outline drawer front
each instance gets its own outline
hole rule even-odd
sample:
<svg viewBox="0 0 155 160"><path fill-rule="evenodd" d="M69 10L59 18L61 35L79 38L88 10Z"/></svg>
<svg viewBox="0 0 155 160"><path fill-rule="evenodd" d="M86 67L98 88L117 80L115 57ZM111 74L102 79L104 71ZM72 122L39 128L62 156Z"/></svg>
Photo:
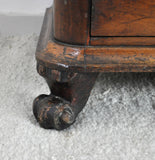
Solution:
<svg viewBox="0 0 155 160"><path fill-rule="evenodd" d="M91 36L155 36L155 0L92 0L92 7L91 28Z"/></svg>

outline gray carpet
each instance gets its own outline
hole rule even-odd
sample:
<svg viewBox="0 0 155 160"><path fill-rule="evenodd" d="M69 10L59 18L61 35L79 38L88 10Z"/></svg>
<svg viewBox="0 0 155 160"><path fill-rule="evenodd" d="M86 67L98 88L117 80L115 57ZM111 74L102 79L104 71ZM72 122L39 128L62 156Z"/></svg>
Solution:
<svg viewBox="0 0 155 160"><path fill-rule="evenodd" d="M53 130L47 130L40 128L32 113L32 102L34 98L40 94L48 94L49 92L47 85L41 77L36 73L36 63L34 54L38 38L35 34L16 37L4 37L0 36L0 121L0 160L155 160L155 111L153 107L155 108L155 73L104 73L99 76L86 106L77 119L76 123L68 129L60 132Z"/></svg>

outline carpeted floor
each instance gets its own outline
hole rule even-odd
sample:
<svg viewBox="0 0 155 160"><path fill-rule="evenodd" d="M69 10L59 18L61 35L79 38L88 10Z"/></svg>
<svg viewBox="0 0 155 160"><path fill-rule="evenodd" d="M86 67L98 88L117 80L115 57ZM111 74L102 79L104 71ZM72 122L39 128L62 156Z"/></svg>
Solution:
<svg viewBox="0 0 155 160"><path fill-rule="evenodd" d="M43 93L48 94L49 92L47 85L41 77L36 73L36 63L34 54L38 38L35 34L16 37L4 37L0 36L0 160L155 160L155 108L155 84L155 73L105 73L100 75L96 83L86 106L77 119L76 123L70 128L60 132L53 130L46 130L39 127L32 113L32 102L35 97Z"/></svg>

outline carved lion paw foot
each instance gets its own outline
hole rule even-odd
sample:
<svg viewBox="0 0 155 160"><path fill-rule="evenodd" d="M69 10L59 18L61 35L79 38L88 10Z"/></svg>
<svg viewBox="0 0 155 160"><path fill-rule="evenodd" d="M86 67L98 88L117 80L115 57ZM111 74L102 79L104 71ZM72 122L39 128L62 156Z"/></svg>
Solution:
<svg viewBox="0 0 155 160"><path fill-rule="evenodd" d="M33 112L36 118L40 125L41 126L46 129L53 129L62 130L68 127L72 124L73 124L75 120L75 116L73 111L71 107L69 102L59 97L52 95L40 95L34 100L33 105Z"/></svg>

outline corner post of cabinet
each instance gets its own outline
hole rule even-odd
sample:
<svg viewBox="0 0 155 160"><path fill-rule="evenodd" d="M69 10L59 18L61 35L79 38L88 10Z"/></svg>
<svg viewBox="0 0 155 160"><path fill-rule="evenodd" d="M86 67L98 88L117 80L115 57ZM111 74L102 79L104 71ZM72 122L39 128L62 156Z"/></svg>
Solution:
<svg viewBox="0 0 155 160"><path fill-rule="evenodd" d="M86 45L88 42L89 37L90 19L90 5L89 0L83 0L85 1L77 0L54 0L53 7L53 19L54 35L53 35L56 40L61 42L76 45Z"/></svg>

